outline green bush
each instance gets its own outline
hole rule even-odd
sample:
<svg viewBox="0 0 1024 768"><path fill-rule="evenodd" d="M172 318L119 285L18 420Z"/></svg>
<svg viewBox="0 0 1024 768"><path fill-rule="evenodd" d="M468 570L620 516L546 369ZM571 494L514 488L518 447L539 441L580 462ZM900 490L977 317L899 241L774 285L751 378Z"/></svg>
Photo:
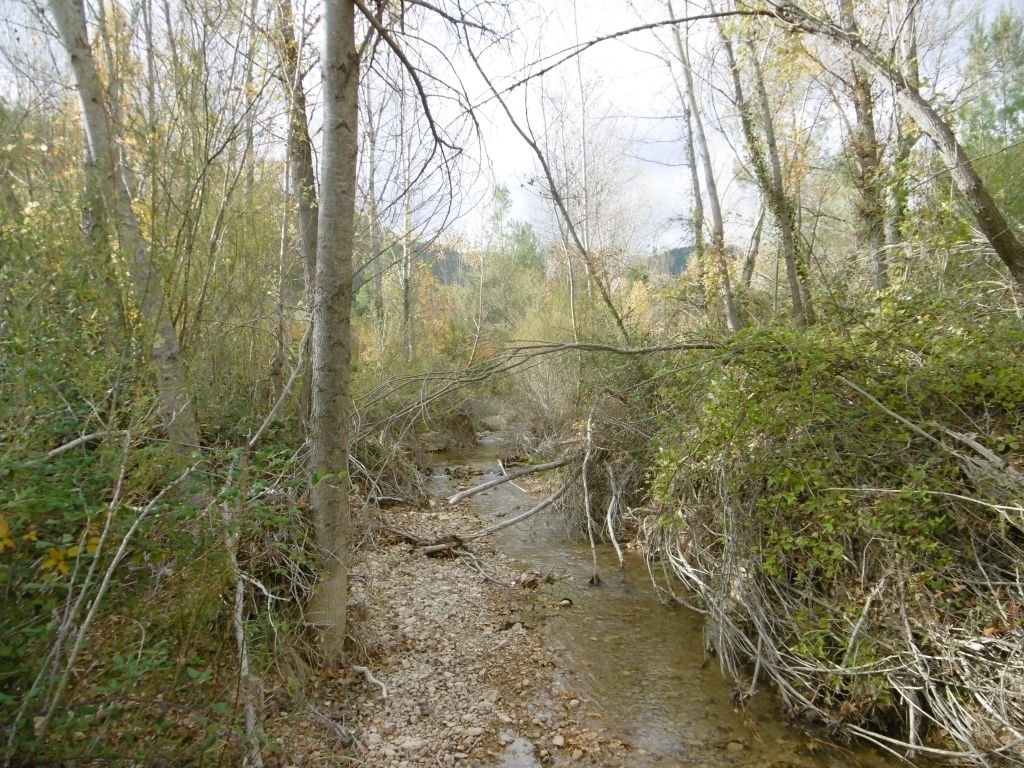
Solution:
<svg viewBox="0 0 1024 768"><path fill-rule="evenodd" d="M652 488L660 504L662 526L654 543L683 554L675 568L703 599L725 668L739 675L742 663L757 658L794 709L828 718L833 724L880 725L916 738L920 718L909 718L908 700L953 692L983 725L968 737L935 705L932 734L962 746L966 737L993 749L1002 740L1000 705L971 704L967 694L987 676L1014 663L1005 648L992 649L992 668L982 675L960 657L965 639L1024 637L1018 609L1022 602L1018 569L1024 541L1020 468L1024 462L1024 330L1016 316L989 311L963 312L956 297L903 292L859 324L834 327L826 324L804 331L778 326L746 331L725 340L727 359L711 371L689 368L661 393L670 405L662 421ZM932 659L928 680L915 662L916 653Z"/></svg>

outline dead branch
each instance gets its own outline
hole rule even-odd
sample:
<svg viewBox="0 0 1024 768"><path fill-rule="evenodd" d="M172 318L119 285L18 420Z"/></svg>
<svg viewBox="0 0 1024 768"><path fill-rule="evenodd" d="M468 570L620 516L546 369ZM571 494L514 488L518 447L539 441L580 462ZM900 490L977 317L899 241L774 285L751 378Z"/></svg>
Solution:
<svg viewBox="0 0 1024 768"><path fill-rule="evenodd" d="M535 515L553 505L563 496L577 476L578 472L573 472L565 481L555 493L549 496L528 510L514 517L486 528L482 530L463 537L464 541L476 540L517 524Z"/></svg>
<svg viewBox="0 0 1024 768"><path fill-rule="evenodd" d="M543 464L525 467L455 494L448 499L448 504L453 505L465 499L506 483L511 482L524 476L566 466L571 460L568 458Z"/></svg>
<svg viewBox="0 0 1024 768"><path fill-rule="evenodd" d="M45 454L44 459L51 459L86 443L111 436L118 433L108 430L104 430L81 436L52 450Z"/></svg>
<svg viewBox="0 0 1024 768"><path fill-rule="evenodd" d="M352 670L363 675L368 682L377 686L380 688L383 699L388 699L388 694L386 684L374 676L372 672L365 666L353 665Z"/></svg>

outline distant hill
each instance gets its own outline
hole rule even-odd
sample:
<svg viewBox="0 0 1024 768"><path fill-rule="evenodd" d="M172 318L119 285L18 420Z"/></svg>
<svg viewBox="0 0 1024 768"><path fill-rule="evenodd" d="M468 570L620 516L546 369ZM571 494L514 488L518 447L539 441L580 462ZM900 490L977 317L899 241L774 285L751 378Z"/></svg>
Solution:
<svg viewBox="0 0 1024 768"><path fill-rule="evenodd" d="M696 248L692 245L674 247L666 250L656 252L646 258L639 261L638 266L649 273L672 276L678 276L685 270L690 256Z"/></svg>
<svg viewBox="0 0 1024 768"><path fill-rule="evenodd" d="M695 250L695 246L691 245L672 248L662 254L663 268L666 273L675 276L680 275L686 268L691 253Z"/></svg>
<svg viewBox="0 0 1024 768"><path fill-rule="evenodd" d="M424 253L424 258L430 261L432 274L437 283L444 285L466 284L473 270L459 252L451 248L441 248Z"/></svg>

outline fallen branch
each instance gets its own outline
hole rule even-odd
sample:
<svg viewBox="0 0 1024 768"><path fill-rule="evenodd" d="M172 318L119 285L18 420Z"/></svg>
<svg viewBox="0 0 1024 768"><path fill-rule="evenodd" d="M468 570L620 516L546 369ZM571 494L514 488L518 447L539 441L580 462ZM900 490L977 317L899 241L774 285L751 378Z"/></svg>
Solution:
<svg viewBox="0 0 1024 768"><path fill-rule="evenodd" d="M533 507L519 515L464 537L462 541L471 541L481 538L517 524L535 515L556 503L566 492L575 479L578 472L573 472L555 493L541 501Z"/></svg>
<svg viewBox="0 0 1024 768"><path fill-rule="evenodd" d="M367 667L355 665L351 668L355 672L362 674L368 682L379 687L381 691L383 699L388 699L388 694L386 684L375 677Z"/></svg>
<svg viewBox="0 0 1024 768"><path fill-rule="evenodd" d="M263 681L251 671L245 628L245 576L239 566L237 554L240 535L240 526L232 524L244 514L243 501L246 495L248 460L248 451L258 440L260 431L241 450L237 466L232 466L226 485L231 486L237 467L239 491L236 506L227 501L222 508L225 527L229 532L225 545L231 569L235 577L235 587L232 617L239 668L239 693L242 701L244 726L249 761L256 768L263 768L262 752L257 737L257 730L263 711Z"/></svg>
<svg viewBox="0 0 1024 768"><path fill-rule="evenodd" d="M504 475L508 475L509 473L500 458L497 463L500 471ZM510 479L511 485L518 490L525 493L529 493L527 490Z"/></svg>
<svg viewBox="0 0 1024 768"><path fill-rule="evenodd" d="M86 443L114 435L117 433L109 430L105 430L83 435L52 450L45 454L44 459L51 459Z"/></svg>
<svg viewBox="0 0 1024 768"><path fill-rule="evenodd" d="M566 458L561 460L538 465L525 467L455 494L448 499L448 505L454 505L460 501L482 492L527 475L541 472L562 467L568 464L570 459Z"/></svg>

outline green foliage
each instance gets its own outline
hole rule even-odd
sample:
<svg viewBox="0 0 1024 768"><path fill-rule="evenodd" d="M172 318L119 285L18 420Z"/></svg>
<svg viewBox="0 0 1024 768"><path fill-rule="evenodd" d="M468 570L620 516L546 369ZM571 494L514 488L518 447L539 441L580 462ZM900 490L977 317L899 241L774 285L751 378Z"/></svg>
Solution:
<svg viewBox="0 0 1024 768"><path fill-rule="evenodd" d="M117 549L143 507L182 470L165 445L146 343L141 340L123 263L102 225L94 232L84 227L80 136L65 133L74 122L11 118L0 108L0 423L0 756L11 737L15 761L129 759L141 764L202 762L204 755L223 760L240 742L234 685L237 670L225 598L235 588L226 553L221 503L240 498L238 476L223 494L236 454L228 451L261 422L270 400L265 373L275 338L267 332L277 275L261 266L254 243L275 239L276 224L266 216L249 229L228 228L217 256L167 281L202 421L205 462L192 481L155 508L132 535L83 643L70 684L44 742L36 737L32 721L51 699L57 674L68 659L68 639L47 668L63 626L76 632ZM282 594L304 596L294 572L308 581L315 572L306 551L302 507L306 484L292 482L304 471L294 453L294 426L277 424L269 430L262 449L251 457L245 493L267 493L240 514L242 567ZM295 602L279 603L268 619L269 604L252 599L244 616L258 642L251 650L255 667L267 667L276 643L293 638ZM182 221L147 220L161 264L178 255L171 243ZM280 204L273 176L254 188L252 205ZM214 225L212 215L193 224L197 241L204 241ZM95 435L74 447L47 455L85 435ZM67 622L84 586L85 599Z"/></svg>
<svg viewBox="0 0 1024 768"><path fill-rule="evenodd" d="M666 401L651 489L664 510L663 524L686 539L704 530L705 556L742 563L746 587L767 595L798 594L797 609L776 604L777 618L788 628L787 650L814 667L840 669L852 660L869 665L889 653L902 624L892 622L898 599L884 599L851 647L851 632L865 606L865 588L887 575L929 596L908 611L930 606L920 620L979 631L991 620L992 612L971 613L956 587L974 565L972 548L987 527L999 525L999 517L963 497L985 497L989 490L941 443L950 441L943 429L974 436L1013 466L1024 465L1024 372L1018 362L1024 351L1024 329L1016 317L997 311L962 311L959 297L925 289L904 290L859 324L823 325L801 332L784 325L752 329L726 339L727 360L711 369L688 369L661 392ZM894 700L886 675L837 677L822 683L833 708L846 701L845 716L866 717ZM1013 567L1012 556L991 546L986 554L995 570ZM843 379L916 426L902 423ZM740 623L749 620L742 606L734 605Z"/></svg>
<svg viewBox="0 0 1024 768"><path fill-rule="evenodd" d="M1024 165L1024 148L1020 145L1024 134L1024 18L1019 9L1002 5L987 27L979 18L971 32L964 75L971 95L960 111L966 145L997 202L1011 218L1019 221L1024 214L1024 190L1021 186L1021 170Z"/></svg>

